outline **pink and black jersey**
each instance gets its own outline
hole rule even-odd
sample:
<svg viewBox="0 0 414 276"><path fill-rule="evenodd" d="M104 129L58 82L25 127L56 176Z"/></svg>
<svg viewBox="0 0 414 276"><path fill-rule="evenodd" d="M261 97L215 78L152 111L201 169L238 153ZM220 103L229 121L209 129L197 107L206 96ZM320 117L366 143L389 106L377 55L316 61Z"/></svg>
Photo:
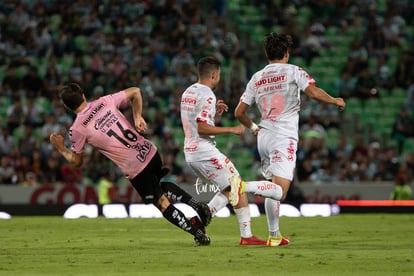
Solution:
<svg viewBox="0 0 414 276"><path fill-rule="evenodd" d="M212 90L207 86L196 82L185 90L181 97L181 118L185 135L184 144L184 152L186 161L191 162L205 160L210 160L210 158L219 152L215 146L215 136L200 136L198 132L197 123L199 120L213 126L215 125L216 104L216 97Z"/></svg>
<svg viewBox="0 0 414 276"><path fill-rule="evenodd" d="M90 144L115 163L130 180L138 175L147 165L155 154L157 149L153 143L141 136L121 112L119 108L128 106L128 101L124 91L102 97L94 101L89 102L86 108L78 114L70 130L69 134L72 145L71 148L75 153L82 153L86 144Z"/></svg>
<svg viewBox="0 0 414 276"><path fill-rule="evenodd" d="M298 128L300 105L300 91L306 89L310 84L315 84L315 80L310 76L301 68L295 65L278 63L268 64L268 65L253 75L248 84L244 93L241 98L241 101L251 106L254 103L256 103L261 115L260 127L274 131L277 135L281 135L288 137L298 138Z"/></svg>

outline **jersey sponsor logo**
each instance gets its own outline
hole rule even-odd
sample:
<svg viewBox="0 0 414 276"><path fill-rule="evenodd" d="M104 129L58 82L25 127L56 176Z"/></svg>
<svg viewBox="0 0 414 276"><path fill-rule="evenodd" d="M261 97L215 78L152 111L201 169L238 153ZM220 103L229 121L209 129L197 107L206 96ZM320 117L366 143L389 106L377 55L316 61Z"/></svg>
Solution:
<svg viewBox="0 0 414 276"><path fill-rule="evenodd" d="M136 157L139 161L144 162L151 151L152 147L152 144L149 142L145 140L144 141L142 144L137 144L132 147L139 153L136 156Z"/></svg>
<svg viewBox="0 0 414 276"><path fill-rule="evenodd" d="M102 103L100 104L92 110L90 114L88 116L82 123L84 126L87 126L90 122L95 116L105 105L106 104Z"/></svg>
<svg viewBox="0 0 414 276"><path fill-rule="evenodd" d="M195 98L189 97L184 97L181 99L181 103L192 104L192 105L196 105L197 101Z"/></svg>
<svg viewBox="0 0 414 276"><path fill-rule="evenodd" d="M289 142L289 145L287 149L288 161L294 161L295 149L294 143L291 139Z"/></svg>
<svg viewBox="0 0 414 276"><path fill-rule="evenodd" d="M279 90L283 89L283 88L282 84L278 84L276 85L268 86L263 88L263 92L269 92L277 90ZM261 94L261 91L258 91L258 94Z"/></svg>
<svg viewBox="0 0 414 276"><path fill-rule="evenodd" d="M255 87L259 87L260 86L274 83L279 82L283 82L287 80L286 74L281 74L283 75L280 75L264 78L261 79L256 82L255 83Z"/></svg>
<svg viewBox="0 0 414 276"><path fill-rule="evenodd" d="M282 162L282 158L280 152L277 150L275 150L272 155L271 159L271 163L273 163Z"/></svg>
<svg viewBox="0 0 414 276"><path fill-rule="evenodd" d="M100 129L101 131L106 133L109 128L111 128L112 125L118 121L118 119L116 115L111 112L113 111L109 110L105 115L97 119L95 122L94 128L97 130Z"/></svg>

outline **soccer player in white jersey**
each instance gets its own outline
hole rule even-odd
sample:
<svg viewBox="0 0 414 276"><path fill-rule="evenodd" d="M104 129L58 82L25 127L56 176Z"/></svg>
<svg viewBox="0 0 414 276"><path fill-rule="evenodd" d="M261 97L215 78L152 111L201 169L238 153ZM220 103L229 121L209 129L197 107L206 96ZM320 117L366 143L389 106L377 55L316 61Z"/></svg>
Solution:
<svg viewBox="0 0 414 276"><path fill-rule="evenodd" d="M220 190L208 204L213 215L230 202L233 206L240 226L240 245L265 245L266 241L259 239L252 234L250 222L250 211L246 194L239 195L241 180L238 171L228 157L217 149L215 141L215 135L227 134L242 135L246 129L242 125L227 127L215 126L215 117L228 110L227 105L221 100L217 100L213 90L220 81L220 62L215 56L207 56L198 61L198 82L191 85L184 91L181 97L181 118L185 135L184 146L185 159L188 164L203 183L209 183L217 185ZM281 192L275 184L269 181L251 181L242 183L248 187L250 191L262 196L276 198L281 197Z"/></svg>
<svg viewBox="0 0 414 276"><path fill-rule="evenodd" d="M69 83L60 89L59 94L66 108L74 112L76 117L69 131L69 136L71 143L71 149L67 148L64 143L64 137L60 134L54 133L50 134L50 140L64 158L71 164L78 167L83 164L83 153L85 145L89 144L97 149L119 167L137 191L145 203L155 205L169 222L194 236L194 245L210 245L210 239L207 235L188 220L181 211L173 205L169 196L174 195L174 202L178 198L196 210L204 224L208 224L211 218L211 214L207 204L199 202L173 183L159 181L167 173L162 167L162 160L155 145L140 134L146 130L146 123L142 115L142 96L139 88L133 87L108 95L99 98L93 101L87 102L81 87L75 83ZM134 126L125 118L120 109L127 106L131 104L133 114Z"/></svg>
<svg viewBox="0 0 414 276"><path fill-rule="evenodd" d="M279 215L280 201L284 200L294 175L298 137L298 128L300 105L300 92L302 91L309 97L318 101L336 105L340 111L344 110L346 104L342 98L335 98L331 96L322 89L317 87L314 79L301 68L288 63L289 57L289 52L292 42L290 35L272 33L265 37L264 43L265 53L269 64L254 74L248 83L238 105L235 110L235 117L245 126L257 135L258 150L261 157L263 174L266 179L271 179L283 193L277 200L266 198L264 203L269 229L269 237L266 245L275 246L287 244L289 241L281 235L279 228ZM255 103L261 115L259 127L247 116L247 109ZM243 186L240 191L243 192Z"/></svg>

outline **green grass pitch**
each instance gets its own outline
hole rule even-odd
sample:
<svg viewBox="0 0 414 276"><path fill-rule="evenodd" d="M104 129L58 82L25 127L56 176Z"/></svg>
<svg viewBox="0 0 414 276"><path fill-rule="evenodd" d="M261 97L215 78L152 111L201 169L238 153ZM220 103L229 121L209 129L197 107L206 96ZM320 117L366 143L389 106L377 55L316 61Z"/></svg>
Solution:
<svg viewBox="0 0 414 276"><path fill-rule="evenodd" d="M285 247L239 246L239 233L237 221L234 215L228 218L214 218L207 230L212 239L212 245L205 247L192 247L192 236L171 225L165 219L108 219L101 217L94 219L65 220L61 217L14 217L9 220L0 220L0 275L189 275L350 275L414 275L414 216L410 214L343 214L325 218L319 217L281 218L281 228L284 235L290 238L291 244ZM252 218L253 233L262 238L267 236L266 217Z"/></svg>

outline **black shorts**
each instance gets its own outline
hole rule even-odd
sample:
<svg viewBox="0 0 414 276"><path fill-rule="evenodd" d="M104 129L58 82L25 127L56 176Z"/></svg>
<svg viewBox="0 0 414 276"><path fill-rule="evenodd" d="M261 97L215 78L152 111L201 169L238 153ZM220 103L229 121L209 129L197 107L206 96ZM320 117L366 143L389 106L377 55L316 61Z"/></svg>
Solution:
<svg viewBox="0 0 414 276"><path fill-rule="evenodd" d="M160 185L160 180L163 176L162 165L162 161L160 156L158 152L157 152L145 169L139 174L131 180L131 183L137 191L141 197L143 201L147 204L151 203L155 204L163 193L162 189Z"/></svg>

